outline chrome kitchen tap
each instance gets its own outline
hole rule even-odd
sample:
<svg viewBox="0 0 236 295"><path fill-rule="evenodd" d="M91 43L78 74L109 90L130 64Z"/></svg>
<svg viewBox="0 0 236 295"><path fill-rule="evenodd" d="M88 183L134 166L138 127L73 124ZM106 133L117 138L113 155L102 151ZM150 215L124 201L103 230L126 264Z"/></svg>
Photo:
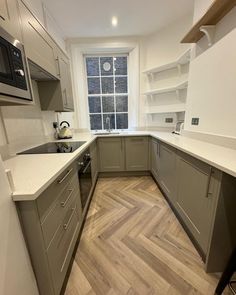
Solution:
<svg viewBox="0 0 236 295"><path fill-rule="evenodd" d="M108 124L109 128L106 129L108 130L106 131L111 132L110 119L110 117L106 117L106 124Z"/></svg>

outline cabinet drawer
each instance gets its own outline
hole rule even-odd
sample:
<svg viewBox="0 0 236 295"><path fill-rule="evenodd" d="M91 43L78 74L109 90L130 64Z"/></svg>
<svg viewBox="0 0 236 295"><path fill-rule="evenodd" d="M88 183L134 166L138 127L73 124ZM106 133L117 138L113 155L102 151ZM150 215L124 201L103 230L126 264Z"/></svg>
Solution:
<svg viewBox="0 0 236 295"><path fill-rule="evenodd" d="M69 166L66 170L62 172L58 178L43 192L37 200L37 207L41 222L45 219L48 214L52 209L52 206L55 206L54 201L58 198L60 194L71 180L74 175L77 175L77 167L75 162Z"/></svg>
<svg viewBox="0 0 236 295"><path fill-rule="evenodd" d="M79 218L77 209L78 207L76 198L69 207L67 211L66 215L50 245L50 246L47 252L49 263L54 285L55 294L59 294L72 254L77 239L79 227Z"/></svg>
<svg viewBox="0 0 236 295"><path fill-rule="evenodd" d="M49 213L45 219L42 224L42 230L44 238L46 248L47 248L55 233L60 225L61 222L64 218L68 209L71 205L71 203L76 197L78 200L78 206L80 207L79 201L80 203L79 189L78 178L75 174L72 180L63 191L57 200L54 207L53 208Z"/></svg>

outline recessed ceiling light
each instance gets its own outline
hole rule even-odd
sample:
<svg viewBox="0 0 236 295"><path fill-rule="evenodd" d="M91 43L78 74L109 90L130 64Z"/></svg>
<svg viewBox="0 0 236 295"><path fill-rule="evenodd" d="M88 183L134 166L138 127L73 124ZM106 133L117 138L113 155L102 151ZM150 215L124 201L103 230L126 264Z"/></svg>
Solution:
<svg viewBox="0 0 236 295"><path fill-rule="evenodd" d="M115 27L118 25L118 21L117 17L113 16L112 19L111 23L112 21L112 26Z"/></svg>

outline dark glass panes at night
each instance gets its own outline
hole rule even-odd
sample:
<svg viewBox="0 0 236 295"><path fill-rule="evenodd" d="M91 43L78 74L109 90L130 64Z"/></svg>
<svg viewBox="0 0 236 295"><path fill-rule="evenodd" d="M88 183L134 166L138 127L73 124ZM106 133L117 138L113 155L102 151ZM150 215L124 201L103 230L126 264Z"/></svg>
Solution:
<svg viewBox="0 0 236 295"><path fill-rule="evenodd" d="M88 94L100 94L101 90L100 89L100 78L88 78Z"/></svg>
<svg viewBox="0 0 236 295"><path fill-rule="evenodd" d="M102 115L100 114L90 114L90 124L91 130L101 130L102 128Z"/></svg>
<svg viewBox="0 0 236 295"><path fill-rule="evenodd" d="M116 112L128 112L128 96L116 96Z"/></svg>
<svg viewBox="0 0 236 295"><path fill-rule="evenodd" d="M120 114L116 114L116 119L117 129L128 129L128 114L126 113L118 113Z"/></svg>
<svg viewBox="0 0 236 295"><path fill-rule="evenodd" d="M113 113L115 111L114 100L114 96L104 96L106 97L102 97L102 102L103 112L106 113Z"/></svg>
<svg viewBox="0 0 236 295"><path fill-rule="evenodd" d="M101 101L100 96L93 96L91 97L92 96L88 97L89 103L89 113L101 113Z"/></svg>
<svg viewBox="0 0 236 295"><path fill-rule="evenodd" d="M113 57L101 57L100 60L100 66L101 72L101 76L109 76L113 75Z"/></svg>
<svg viewBox="0 0 236 295"><path fill-rule="evenodd" d="M104 129L115 129L115 115L113 114L103 114L103 119ZM109 124L109 120L110 118L110 127ZM107 119L108 117L109 119Z"/></svg>
<svg viewBox="0 0 236 295"><path fill-rule="evenodd" d="M87 72L87 76L97 76L101 75L99 73L99 58L97 57L93 57L89 58L90 57L86 58L86 64Z"/></svg>
<svg viewBox="0 0 236 295"><path fill-rule="evenodd" d="M102 92L103 94L107 94L114 93L114 78L112 77L103 77L101 78L102 88Z"/></svg>
<svg viewBox="0 0 236 295"><path fill-rule="evenodd" d="M115 75L127 75L127 58L126 56L124 57L115 57L114 60L115 71Z"/></svg>
<svg viewBox="0 0 236 295"><path fill-rule="evenodd" d="M126 93L128 92L127 77L116 77L115 80L115 92L118 93Z"/></svg>

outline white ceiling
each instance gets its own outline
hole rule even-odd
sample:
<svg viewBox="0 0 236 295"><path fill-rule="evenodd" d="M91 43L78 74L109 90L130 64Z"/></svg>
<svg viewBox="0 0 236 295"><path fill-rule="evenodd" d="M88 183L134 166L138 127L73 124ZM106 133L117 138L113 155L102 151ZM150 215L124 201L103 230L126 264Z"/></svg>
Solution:
<svg viewBox="0 0 236 295"><path fill-rule="evenodd" d="M122 36L145 35L154 32L187 14L193 12L193 4L194 0L59 0L43 0L55 20L61 29L65 37L103 37ZM111 23L111 19L115 15L118 19L118 27L112 27Z"/></svg>

